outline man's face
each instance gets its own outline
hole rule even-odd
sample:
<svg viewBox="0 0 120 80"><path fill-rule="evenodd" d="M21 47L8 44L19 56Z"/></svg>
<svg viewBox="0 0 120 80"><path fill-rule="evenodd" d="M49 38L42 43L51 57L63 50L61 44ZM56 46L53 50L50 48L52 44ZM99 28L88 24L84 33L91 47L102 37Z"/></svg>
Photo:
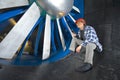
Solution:
<svg viewBox="0 0 120 80"><path fill-rule="evenodd" d="M76 24L79 29L83 30L84 28L84 24L81 22L77 22L77 24Z"/></svg>

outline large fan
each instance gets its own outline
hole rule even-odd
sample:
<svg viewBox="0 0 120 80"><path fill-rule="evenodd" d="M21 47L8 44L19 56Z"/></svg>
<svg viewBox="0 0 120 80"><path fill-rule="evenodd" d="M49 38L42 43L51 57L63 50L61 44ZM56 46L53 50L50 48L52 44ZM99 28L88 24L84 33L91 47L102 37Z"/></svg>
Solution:
<svg viewBox="0 0 120 80"><path fill-rule="evenodd" d="M37 32L34 44L34 51L32 56L36 57L33 59L39 59L36 61L40 62L49 61L53 61L60 60L58 59L65 57L68 53L69 55L69 47L72 37L71 32L73 31L77 32L77 29L75 23L74 25L75 19L77 19L79 17L83 17L83 0L39 0L1 0L0 3L0 20L1 24L3 21L16 17L15 16L23 14L18 21L5 37L1 42L0 45L0 58L3 59L9 60L18 59L19 57L19 61L23 58L21 58L23 55L23 51L26 43L31 36L33 32L37 29L36 32ZM19 52L17 52L21 45L23 45L22 46ZM29 59L29 62L32 62L31 59ZM41 54L41 58L40 56Z"/></svg>

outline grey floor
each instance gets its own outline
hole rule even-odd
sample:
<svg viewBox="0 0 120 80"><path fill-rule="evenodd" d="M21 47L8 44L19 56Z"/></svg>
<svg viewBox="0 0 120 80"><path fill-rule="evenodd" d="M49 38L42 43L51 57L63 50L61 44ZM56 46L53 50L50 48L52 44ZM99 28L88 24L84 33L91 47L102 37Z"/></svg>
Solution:
<svg viewBox="0 0 120 80"><path fill-rule="evenodd" d="M37 66L22 66L8 65L0 64L2 65L2 69L0 69L0 80L120 80L120 56L119 51L115 50L111 51L105 51L101 54L95 53L94 60L94 67L91 71L84 73L80 73L75 71L75 68L80 67L78 66L82 65L84 59L84 55L82 54L71 54L65 58L59 61L51 63L45 63L41 65Z"/></svg>

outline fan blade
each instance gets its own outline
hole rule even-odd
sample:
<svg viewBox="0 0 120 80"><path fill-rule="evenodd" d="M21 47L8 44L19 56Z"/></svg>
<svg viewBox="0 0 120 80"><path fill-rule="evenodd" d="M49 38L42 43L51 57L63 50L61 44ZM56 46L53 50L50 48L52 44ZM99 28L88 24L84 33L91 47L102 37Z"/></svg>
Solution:
<svg viewBox="0 0 120 80"><path fill-rule="evenodd" d="M80 12L79 8L78 8L74 6L73 5L73 9L79 13L80 13Z"/></svg>
<svg viewBox="0 0 120 80"><path fill-rule="evenodd" d="M0 44L0 58L11 59L15 54L18 49L25 39L30 32L37 21L39 19L40 15L40 10L38 6L37 7L36 3L33 3L31 6L22 17L18 22L12 29L8 34L3 40Z"/></svg>
<svg viewBox="0 0 120 80"><path fill-rule="evenodd" d="M65 42L62 32L60 24L59 19L57 19L57 23L59 32L60 37L63 49L65 50L66 49Z"/></svg>
<svg viewBox="0 0 120 80"><path fill-rule="evenodd" d="M71 18L74 23L77 21L69 14L68 14L70 18Z"/></svg>
<svg viewBox="0 0 120 80"><path fill-rule="evenodd" d="M28 0L0 0L0 9L10 8L13 7L17 7L29 5L29 4Z"/></svg>
<svg viewBox="0 0 120 80"><path fill-rule="evenodd" d="M43 49L43 53L42 58L43 60L48 58L50 55L50 47L51 43L50 45L51 41L51 17L48 15L46 15L46 20L45 27L44 40Z"/></svg>

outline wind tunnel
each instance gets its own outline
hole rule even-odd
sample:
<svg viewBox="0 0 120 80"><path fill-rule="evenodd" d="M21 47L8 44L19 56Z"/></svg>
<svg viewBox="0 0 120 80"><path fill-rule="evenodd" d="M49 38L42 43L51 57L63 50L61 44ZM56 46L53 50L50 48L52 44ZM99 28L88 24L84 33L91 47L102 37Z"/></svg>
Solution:
<svg viewBox="0 0 120 80"><path fill-rule="evenodd" d="M71 31L73 31L77 32L78 29L76 28L75 21L76 19L84 16L84 1L82 0L62 0L55 2L55 0L47 1L49 0L13 0L9 1L5 0L1 0L0 5L0 42L1 40L0 47L0 62L4 64L26 65L38 65L44 62L53 62L59 60L63 58L69 54L69 46L72 38Z"/></svg>

